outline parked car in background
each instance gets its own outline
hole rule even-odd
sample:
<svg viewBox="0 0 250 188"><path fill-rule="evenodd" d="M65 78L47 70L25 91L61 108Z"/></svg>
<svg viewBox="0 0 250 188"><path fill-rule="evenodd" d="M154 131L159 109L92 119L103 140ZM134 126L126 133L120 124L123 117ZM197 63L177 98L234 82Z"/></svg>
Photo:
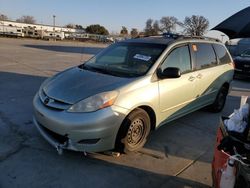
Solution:
<svg viewBox="0 0 250 188"><path fill-rule="evenodd" d="M42 136L58 150L67 149L78 151L94 152L114 149L126 152L139 150L145 143L150 132L167 123L206 106L213 112L218 112L223 109L233 76L234 71L232 58L223 44L215 40L205 38L178 36L155 36L122 41L113 44L83 64L60 73L46 80L41 86L33 101L34 111L34 123Z"/></svg>
<svg viewBox="0 0 250 188"><path fill-rule="evenodd" d="M238 77L245 77L249 78L250 76L250 49L245 50L242 54L239 55L241 56L237 56L234 58L235 68L235 76Z"/></svg>

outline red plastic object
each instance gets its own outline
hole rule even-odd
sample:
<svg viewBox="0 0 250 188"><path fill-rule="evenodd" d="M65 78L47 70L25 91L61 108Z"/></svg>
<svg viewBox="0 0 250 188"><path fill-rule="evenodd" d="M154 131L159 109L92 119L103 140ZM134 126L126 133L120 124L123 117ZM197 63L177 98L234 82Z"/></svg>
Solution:
<svg viewBox="0 0 250 188"><path fill-rule="evenodd" d="M221 141L224 137L223 133L220 126L219 127L217 131L216 142L214 151L214 155L212 163L212 169L213 187L216 188L220 188L220 181L223 168L224 169L228 159L228 156L217 149L217 147L220 143Z"/></svg>

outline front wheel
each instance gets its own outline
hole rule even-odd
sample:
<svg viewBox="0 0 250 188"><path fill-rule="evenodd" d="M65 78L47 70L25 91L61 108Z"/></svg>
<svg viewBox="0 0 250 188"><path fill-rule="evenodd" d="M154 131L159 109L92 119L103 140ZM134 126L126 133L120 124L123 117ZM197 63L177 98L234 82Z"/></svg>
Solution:
<svg viewBox="0 0 250 188"><path fill-rule="evenodd" d="M125 119L119 130L116 142L116 148L121 151L121 150L126 153L133 151L136 151L143 147L146 142L148 136L151 128L150 122L150 118L146 111L142 109L138 108L131 112Z"/></svg>
<svg viewBox="0 0 250 188"><path fill-rule="evenodd" d="M208 107L210 111L215 113L220 112L221 112L224 107L226 100L227 95L228 93L228 89L226 87L222 87L219 91L215 100L213 104Z"/></svg>

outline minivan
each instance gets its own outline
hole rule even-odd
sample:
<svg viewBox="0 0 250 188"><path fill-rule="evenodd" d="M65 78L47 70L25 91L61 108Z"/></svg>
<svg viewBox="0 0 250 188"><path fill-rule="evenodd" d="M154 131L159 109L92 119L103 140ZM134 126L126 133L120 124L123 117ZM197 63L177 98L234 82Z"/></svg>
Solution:
<svg viewBox="0 0 250 188"><path fill-rule="evenodd" d="M115 149L126 153L139 150L145 143L150 132L167 123L194 111L205 107L214 112L219 112L223 109L234 73L233 61L224 44L216 40L202 37L194 37L161 35L127 40L115 43L111 45L81 65L66 70L46 80L41 86L33 101L34 111L34 123L43 137L59 151L66 149L87 152L97 152Z"/></svg>

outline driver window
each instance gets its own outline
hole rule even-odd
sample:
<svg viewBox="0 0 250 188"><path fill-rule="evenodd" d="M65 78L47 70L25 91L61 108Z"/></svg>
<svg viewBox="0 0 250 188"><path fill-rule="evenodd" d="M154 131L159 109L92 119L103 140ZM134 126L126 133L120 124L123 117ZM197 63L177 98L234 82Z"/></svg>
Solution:
<svg viewBox="0 0 250 188"><path fill-rule="evenodd" d="M189 48L188 46L183 46L181 47L175 48L174 50L170 52L170 53L164 61L162 65L161 64L161 69L163 70L168 67L176 67L180 69L181 73L191 72L191 64Z"/></svg>

